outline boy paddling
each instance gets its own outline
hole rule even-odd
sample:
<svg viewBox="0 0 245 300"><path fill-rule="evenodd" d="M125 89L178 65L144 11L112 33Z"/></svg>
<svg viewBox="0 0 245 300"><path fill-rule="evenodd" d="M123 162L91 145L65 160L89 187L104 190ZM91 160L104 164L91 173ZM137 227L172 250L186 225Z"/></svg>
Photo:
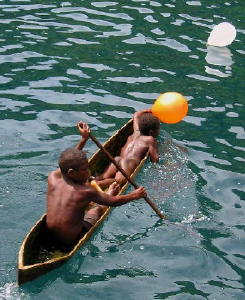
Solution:
<svg viewBox="0 0 245 300"><path fill-rule="evenodd" d="M124 195L117 195L119 189L119 185L114 183L110 186L107 193L98 191L89 184L88 180L90 176L90 172L88 166L88 161L86 155L82 150L89 137L89 128L87 124L79 122L77 126L82 138L76 147L68 149L62 152L59 161L59 168L49 174L48 179L47 204L47 218L46 220L47 226L55 240L60 244L64 246L70 246L94 225L105 210L105 206L119 206L140 198L146 197L146 192L144 188L140 187L128 194ZM90 202L98 204L91 209L86 210Z"/></svg>

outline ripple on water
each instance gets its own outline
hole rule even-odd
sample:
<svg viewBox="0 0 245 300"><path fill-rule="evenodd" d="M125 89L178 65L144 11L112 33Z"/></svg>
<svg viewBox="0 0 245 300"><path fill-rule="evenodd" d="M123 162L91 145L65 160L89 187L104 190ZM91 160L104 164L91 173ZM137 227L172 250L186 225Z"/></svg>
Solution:
<svg viewBox="0 0 245 300"><path fill-rule="evenodd" d="M243 4L242 0L211 4L204 1L95 1L51 2L43 1L18 0L1 4L0 86L1 172L0 236L4 246L0 266L0 299L54 298L84 298L99 299L108 297L108 285L113 299L120 289L121 297L156 299L177 298L244 299L244 284L243 280L244 258L244 141L243 111L244 75L243 61L244 53ZM84 249L63 267L21 289L12 283L16 280L16 253L25 234L45 209L46 175L57 166L57 157L62 149L76 144L79 138L75 128L76 122L81 119L87 122L102 142L131 117L135 110L150 107L159 94L169 90L177 90L187 96L189 101L189 113L182 123L163 126L175 137L189 147L189 154L184 154L164 136L166 143L160 148L161 160L159 166L147 165L137 179L145 185L150 195L169 218L169 222L161 222L145 202L137 201L116 209ZM213 25L225 20L233 23L237 29L237 38L229 48L214 48L205 46ZM92 154L96 149L92 142L87 144L86 150Z"/></svg>

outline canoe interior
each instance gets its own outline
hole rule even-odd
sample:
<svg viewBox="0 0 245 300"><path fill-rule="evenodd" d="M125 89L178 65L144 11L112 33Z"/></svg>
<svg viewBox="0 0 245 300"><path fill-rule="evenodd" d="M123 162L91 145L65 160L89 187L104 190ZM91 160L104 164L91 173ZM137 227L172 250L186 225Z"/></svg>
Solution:
<svg viewBox="0 0 245 300"><path fill-rule="evenodd" d="M78 243L69 249L64 250L54 245L52 240L46 227L46 221L45 223L46 214L44 214L40 220L34 225L25 239L22 244L19 254L18 279L19 284L26 282L56 267L66 260L91 236L93 232L104 219L111 209L109 208L102 217ZM133 131L133 122L131 120L126 124L103 145L111 154L114 157L120 153L120 149L125 143L129 135L131 135ZM89 160L89 165L92 175L99 174L103 172L110 162L106 155L99 149ZM125 190L126 186L121 190Z"/></svg>

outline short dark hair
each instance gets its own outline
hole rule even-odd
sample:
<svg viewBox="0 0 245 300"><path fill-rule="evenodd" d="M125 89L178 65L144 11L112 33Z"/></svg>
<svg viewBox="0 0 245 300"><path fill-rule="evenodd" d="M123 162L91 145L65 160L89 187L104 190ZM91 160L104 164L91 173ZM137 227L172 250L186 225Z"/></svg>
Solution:
<svg viewBox="0 0 245 300"><path fill-rule="evenodd" d="M160 124L159 119L152 115L152 113L143 113L139 118L139 129L141 134L144 135L149 135L150 130L155 131L155 130L159 130L160 126Z"/></svg>
<svg viewBox="0 0 245 300"><path fill-rule="evenodd" d="M88 162L86 154L84 151L76 149L77 148L68 148L61 153L58 163L62 173L66 175L69 169L72 169L77 171L84 166L84 168L87 168L88 164Z"/></svg>

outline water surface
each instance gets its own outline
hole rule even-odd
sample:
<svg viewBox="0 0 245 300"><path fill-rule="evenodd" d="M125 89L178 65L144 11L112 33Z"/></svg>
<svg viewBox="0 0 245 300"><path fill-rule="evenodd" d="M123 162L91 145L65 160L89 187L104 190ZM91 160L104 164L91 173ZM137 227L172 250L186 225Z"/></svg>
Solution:
<svg viewBox="0 0 245 300"><path fill-rule="evenodd" d="M245 140L244 125L244 5L242 1L143 1L74 1L70 2L17 0L13 1L0 1L0 63L1 67L0 82L1 177L0 224L1 245L0 252L0 298L12 299L134 299L244 299L245 293L244 182ZM98 139L103 142L125 123L136 110L150 107L158 95L167 91L176 91L185 95L189 103L189 114L183 121L174 125L162 125L159 141L161 152L161 163L157 166L147 164L137 178L137 183L145 185L150 195L169 218L169 222L161 222L143 200L116 208L90 241L64 266L20 288L16 284L16 268L17 254L22 241L28 231L45 210L46 182L48 173L56 168L59 154L65 148L75 145L80 140L74 124L81 120L87 122ZM231 46L223 48L207 47L206 42L213 26L224 21L230 22L238 29L237 37ZM93 142L88 142L86 148L90 156L96 149ZM179 149L175 144L185 146L186 153Z"/></svg>

